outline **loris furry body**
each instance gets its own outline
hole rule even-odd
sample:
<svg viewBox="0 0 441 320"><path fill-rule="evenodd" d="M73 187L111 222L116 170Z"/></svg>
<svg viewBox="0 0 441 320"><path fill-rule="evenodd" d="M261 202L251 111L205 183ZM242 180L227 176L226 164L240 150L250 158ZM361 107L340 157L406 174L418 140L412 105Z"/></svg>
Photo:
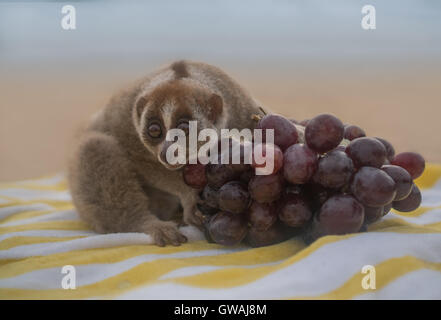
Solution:
<svg viewBox="0 0 441 320"><path fill-rule="evenodd" d="M163 246L168 243L178 245L187 239L179 232L174 218L181 219L188 224L198 225L201 223L196 212L197 192L183 183L181 170L167 164L164 158L165 151L168 145L165 136L167 130L184 126L190 120L198 120L198 131L207 128L217 129L219 134L221 128L253 128L255 124L251 116L255 114L262 114L260 107L235 81L218 68L202 63L179 61L159 70L113 98L106 107L97 114L83 133L70 161L69 170L69 183L74 203L81 217L99 233L124 232L142 232L151 234L156 244Z"/></svg>

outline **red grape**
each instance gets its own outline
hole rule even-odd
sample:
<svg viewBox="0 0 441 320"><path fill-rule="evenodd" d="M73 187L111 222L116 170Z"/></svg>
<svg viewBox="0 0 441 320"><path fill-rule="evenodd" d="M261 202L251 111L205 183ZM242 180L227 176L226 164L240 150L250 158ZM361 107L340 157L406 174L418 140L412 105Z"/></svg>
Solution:
<svg viewBox="0 0 441 320"><path fill-rule="evenodd" d="M343 139L344 129L343 123L337 118L335 116L328 114L322 114L310 120L305 130L305 139L308 146L312 149L320 153L324 153L337 147L342 140Z"/></svg>
<svg viewBox="0 0 441 320"><path fill-rule="evenodd" d="M293 227L302 227L310 220L312 216L312 212L304 198L300 195L293 194L289 194L282 199L278 207L279 219L288 226Z"/></svg>
<svg viewBox="0 0 441 320"><path fill-rule="evenodd" d="M384 165L381 169L387 173L394 181L396 185L396 195L394 201L401 200L405 198L410 194L412 187L413 183L412 179L410 175L406 170L401 167L393 165Z"/></svg>
<svg viewBox="0 0 441 320"><path fill-rule="evenodd" d="M253 202L249 208L247 213L247 217L250 224L253 228L259 231L264 231L271 227L277 220L277 213L274 204L269 204L263 203Z"/></svg>
<svg viewBox="0 0 441 320"><path fill-rule="evenodd" d="M423 172L425 168L425 160L420 154L412 152L404 152L395 156L391 162L393 164L401 167L407 170L413 179L419 178Z"/></svg>
<svg viewBox="0 0 441 320"><path fill-rule="evenodd" d="M233 214L225 212L219 212L211 218L208 224L208 231L210 236L212 240L219 244L226 245L234 245L239 243L243 240L246 235L247 231L247 225L246 220L243 215Z"/></svg>
<svg viewBox="0 0 441 320"><path fill-rule="evenodd" d="M352 159L355 167L358 168L363 166L367 166L379 168L383 165L386 159L386 150L383 144L379 141L373 138L364 137L353 140L346 148L346 152L348 156Z"/></svg>
<svg viewBox="0 0 441 320"><path fill-rule="evenodd" d="M317 170L313 178L314 182L318 183L327 188L338 188L342 187L348 183L354 171L353 161L347 156L345 152L333 150L329 152L319 159L318 164Z"/></svg>
<svg viewBox="0 0 441 320"><path fill-rule="evenodd" d="M321 235L337 235L351 233L359 231L362 226L364 219L364 208L355 198L349 195L337 195L328 199L321 208L317 220Z"/></svg>
<svg viewBox="0 0 441 320"><path fill-rule="evenodd" d="M387 174L383 171L379 169L371 167L362 167L354 176L351 186L351 190L354 196L364 205L372 207L380 207L392 202L396 194L396 189L394 180Z"/></svg>
<svg viewBox="0 0 441 320"><path fill-rule="evenodd" d="M411 192L408 196L408 197L402 200L396 201L393 202L392 205L395 210L402 212L410 212L415 210L420 206L422 198L421 193L418 187L414 184L413 185Z"/></svg>
<svg viewBox="0 0 441 320"><path fill-rule="evenodd" d="M364 137L366 136L366 134L364 130L357 126L353 125L349 125L344 127L344 138L349 140L351 141L357 138Z"/></svg>
<svg viewBox="0 0 441 320"><path fill-rule="evenodd" d="M389 161L393 161L392 160L395 154L395 150L391 143L386 140L382 138L376 137L375 139L379 140L382 143L386 150L386 156Z"/></svg>
<svg viewBox="0 0 441 320"><path fill-rule="evenodd" d="M257 153L257 157L253 156L252 162L251 166L255 168L259 168L260 172L264 174L273 174L278 172L282 168L283 164L283 153L280 148L276 145L267 143L257 145L254 149L253 155ZM261 164L257 164L256 161L260 157L265 161ZM272 171L267 171L272 167ZM271 149L272 152L266 152ZM265 171L264 168L268 166Z"/></svg>
<svg viewBox="0 0 441 320"><path fill-rule="evenodd" d="M283 174L285 179L289 182L293 184L303 184L307 182L312 176L314 174L317 167L318 157L316 153L305 145L303 144L295 144L288 148L284 153L284 161Z"/></svg>
<svg viewBox="0 0 441 320"><path fill-rule="evenodd" d="M221 210L233 213L241 213L247 209L249 202L250 197L246 187L241 183L237 181L232 181L223 185L219 190L218 200L219 206Z"/></svg>
<svg viewBox="0 0 441 320"><path fill-rule="evenodd" d="M260 203L269 203L277 200L280 196L283 190L283 178L278 174L273 175L268 175L254 176L250 181L248 187L251 197L255 200Z"/></svg>
<svg viewBox="0 0 441 320"><path fill-rule="evenodd" d="M201 164L187 164L183 169L183 178L185 183L189 186L196 189L202 189L207 184L207 180L205 172L205 165Z"/></svg>
<svg viewBox="0 0 441 320"><path fill-rule="evenodd" d="M266 138L266 129L274 129L274 143L278 146L283 150L296 143L298 139L298 135L297 130L295 126L291 121L284 117L279 115L273 114L268 114L261 119L257 125L257 129L263 129L262 136L264 142Z"/></svg>

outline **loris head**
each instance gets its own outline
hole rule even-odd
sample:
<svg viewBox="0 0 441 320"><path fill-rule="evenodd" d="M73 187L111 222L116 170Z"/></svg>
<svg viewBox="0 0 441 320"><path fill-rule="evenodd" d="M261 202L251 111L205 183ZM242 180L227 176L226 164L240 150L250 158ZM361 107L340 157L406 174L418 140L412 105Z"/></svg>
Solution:
<svg viewBox="0 0 441 320"><path fill-rule="evenodd" d="M175 141L167 141L166 137L168 130L177 128L186 133L187 147L188 143L189 121L197 121L197 128L198 132L206 128L218 129L221 124L224 107L222 97L213 92L209 89L189 80L185 81L178 79L165 82L155 87L149 92L143 94L137 98L133 111L133 117L139 136L145 147L156 156L159 162L169 169L178 169L184 165L172 165L167 162L166 157L167 148ZM187 159L196 155L190 155L187 148L186 155ZM198 147L204 143L205 142L198 142Z"/></svg>

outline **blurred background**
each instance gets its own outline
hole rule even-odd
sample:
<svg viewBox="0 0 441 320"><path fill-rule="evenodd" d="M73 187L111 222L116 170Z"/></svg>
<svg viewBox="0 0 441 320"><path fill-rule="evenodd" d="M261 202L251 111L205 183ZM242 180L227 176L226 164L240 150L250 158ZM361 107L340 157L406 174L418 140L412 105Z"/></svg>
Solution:
<svg viewBox="0 0 441 320"><path fill-rule="evenodd" d="M368 135L383 137L392 142L398 151L417 151L433 162L441 162L441 58L441 1L371 1L344 0L330 1L249 0L245 1L166 0L162 1L106 1L0 2L0 181L32 178L64 170L68 151L77 130L93 113L103 106L115 92L160 66L181 58L207 62L221 67L265 105L276 112L301 120L325 112L336 114L343 122L356 124L364 128ZM366 3L376 7L376 30L363 30L360 25L362 17L361 9ZM76 30L63 30L60 23L63 16L60 9L68 3L76 8Z"/></svg>

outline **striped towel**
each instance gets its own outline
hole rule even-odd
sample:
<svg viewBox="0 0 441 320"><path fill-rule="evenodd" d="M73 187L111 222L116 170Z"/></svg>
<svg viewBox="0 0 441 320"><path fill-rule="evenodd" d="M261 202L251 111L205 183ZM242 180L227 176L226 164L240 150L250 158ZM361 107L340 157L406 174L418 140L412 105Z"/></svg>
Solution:
<svg viewBox="0 0 441 320"><path fill-rule="evenodd" d="M281 299L304 298L335 299L398 299L441 298L441 166L428 165L424 175L417 180L423 194L422 207L411 213L390 213L380 221L370 227L369 232L342 236L326 236L307 246L299 239L295 238L276 245L255 249L244 246L228 247L206 243L201 233L190 227L182 229L191 241L179 247L170 246L162 248L153 245L150 236L137 233L95 234L80 219L75 211L63 175L57 175L42 179L0 184L0 299L242 299ZM371 270L363 274L362 269L367 265L375 267L375 278ZM368 275L375 288L362 286ZM63 289L63 280L72 286Z"/></svg>

